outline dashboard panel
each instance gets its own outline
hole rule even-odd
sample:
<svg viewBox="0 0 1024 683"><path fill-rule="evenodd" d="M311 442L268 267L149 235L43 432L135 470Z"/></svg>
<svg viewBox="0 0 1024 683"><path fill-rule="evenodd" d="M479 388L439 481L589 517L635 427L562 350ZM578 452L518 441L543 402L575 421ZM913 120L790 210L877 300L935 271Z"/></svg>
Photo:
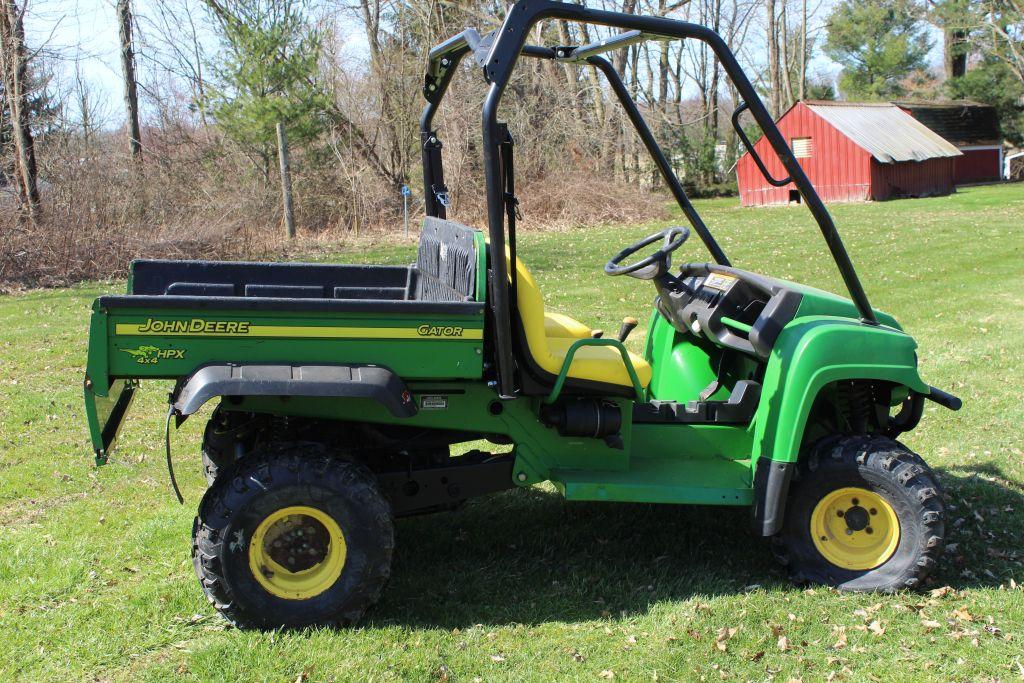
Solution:
<svg viewBox="0 0 1024 683"><path fill-rule="evenodd" d="M729 267L704 263L683 265L678 275L668 282L662 281L659 289L660 295L656 303L660 312L680 331L709 339L721 345L763 359L767 358L780 331L795 315L801 299L801 294L785 287L783 283L766 277Z"/></svg>

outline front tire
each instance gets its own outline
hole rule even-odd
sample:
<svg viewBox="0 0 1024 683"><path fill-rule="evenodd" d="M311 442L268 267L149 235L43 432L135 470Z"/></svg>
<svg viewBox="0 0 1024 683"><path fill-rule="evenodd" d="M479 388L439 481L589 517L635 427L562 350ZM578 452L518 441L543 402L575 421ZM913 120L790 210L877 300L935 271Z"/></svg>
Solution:
<svg viewBox="0 0 1024 683"><path fill-rule="evenodd" d="M940 487L926 462L899 442L881 436L846 436L828 438L818 443L801 463L798 478L791 484L783 530L771 540L775 556L787 567L794 582L823 584L849 591L889 591L919 587L936 566L943 549L945 529L945 510Z"/></svg>
<svg viewBox="0 0 1024 683"><path fill-rule="evenodd" d="M204 593L217 610L232 623L243 628L291 628L312 625L350 625L378 600L390 573L394 536L390 507L380 493L371 471L313 444L288 444L251 453L222 472L202 499L193 532L193 563Z"/></svg>

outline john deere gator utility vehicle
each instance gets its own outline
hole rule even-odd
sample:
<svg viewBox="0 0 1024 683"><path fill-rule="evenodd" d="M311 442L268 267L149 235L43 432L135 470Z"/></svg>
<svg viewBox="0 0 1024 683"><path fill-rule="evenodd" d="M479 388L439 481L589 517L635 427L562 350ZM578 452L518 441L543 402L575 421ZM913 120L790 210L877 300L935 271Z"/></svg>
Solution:
<svg viewBox="0 0 1024 683"><path fill-rule="evenodd" d="M960 401L919 377L914 341L891 316L872 309L829 214L725 42L707 27L665 18L616 13L545 0L521 0L510 8L500 28L482 37L470 28L430 50L421 127L426 214L415 265L387 266L138 261L132 265L127 296L103 296L93 304L85 395L95 456L105 462L141 379L174 378L167 430L215 399L201 450L209 483L194 525L192 555L202 588L215 608L239 626L268 627L354 622L377 600L390 574L395 517L450 509L475 496L550 481L569 500L748 506L755 527L795 579L852 590L893 590L918 586L935 567L943 546L945 513L938 483L923 460L895 439L917 425L926 398L956 411ZM661 231L617 253L603 270L649 282L657 292L642 357L623 345L637 321L628 318L613 339L563 313L546 310L538 285L516 251L513 143L497 112L520 56L586 65L602 72L690 224ZM788 176L773 178L738 125L738 137L773 184L794 186L816 220L848 290L848 298L734 267L693 207L615 69L600 55L641 41L691 39L708 43L742 99L734 118L749 110ZM448 220L440 141L432 121L460 62L475 59L489 87L481 114L488 211L487 233ZM624 31L596 44L548 47L526 44L533 25L547 18L616 27ZM713 260L671 265L692 231ZM499 444L492 452L451 446L470 442Z"/></svg>

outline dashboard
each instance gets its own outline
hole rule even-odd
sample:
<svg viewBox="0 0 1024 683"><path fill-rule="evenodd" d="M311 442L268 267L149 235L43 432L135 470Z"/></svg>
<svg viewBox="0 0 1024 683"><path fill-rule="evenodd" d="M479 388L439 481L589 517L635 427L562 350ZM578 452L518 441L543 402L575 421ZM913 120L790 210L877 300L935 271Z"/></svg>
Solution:
<svg viewBox="0 0 1024 683"><path fill-rule="evenodd" d="M780 332L795 316L802 297L779 281L742 270L706 263L684 264L677 275L669 282L662 281L656 306L678 331L709 339L723 346L766 360Z"/></svg>

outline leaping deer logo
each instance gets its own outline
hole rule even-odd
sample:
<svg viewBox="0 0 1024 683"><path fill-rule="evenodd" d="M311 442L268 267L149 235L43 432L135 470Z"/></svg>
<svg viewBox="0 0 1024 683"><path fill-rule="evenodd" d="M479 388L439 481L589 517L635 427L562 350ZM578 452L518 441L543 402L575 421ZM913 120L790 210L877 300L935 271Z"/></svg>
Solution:
<svg viewBox="0 0 1024 683"><path fill-rule="evenodd" d="M144 345L134 349L123 349L121 350L137 358L143 358L156 353L160 349L157 347Z"/></svg>
<svg viewBox="0 0 1024 683"><path fill-rule="evenodd" d="M163 358L184 358L184 350L180 349L161 349L157 347L149 345L143 345L133 349L120 349L124 352L134 357L136 363L143 364L154 364Z"/></svg>

